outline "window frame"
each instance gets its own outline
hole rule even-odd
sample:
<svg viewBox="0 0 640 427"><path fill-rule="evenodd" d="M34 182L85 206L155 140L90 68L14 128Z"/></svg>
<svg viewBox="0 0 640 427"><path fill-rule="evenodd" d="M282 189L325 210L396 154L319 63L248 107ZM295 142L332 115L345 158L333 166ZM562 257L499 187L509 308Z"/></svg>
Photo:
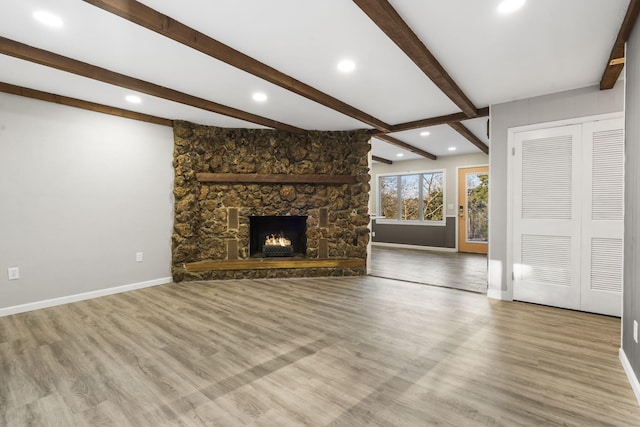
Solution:
<svg viewBox="0 0 640 427"><path fill-rule="evenodd" d="M434 169L430 170L425 170L376 174L376 186L377 204L376 208L378 212L375 223L382 224L411 225L442 226L446 226L446 169ZM406 176L419 175L418 181L419 201L419 214L421 218L423 214L423 205L424 201L423 186L423 174L433 174L436 173L442 173L442 179L443 204L442 211L442 220L426 220L422 219L414 220L404 220L400 218L401 200L402 189L401 191L402 176ZM397 192L397 218L391 219L382 217L382 204L381 189L382 191L381 180L383 177L396 177L398 185Z"/></svg>

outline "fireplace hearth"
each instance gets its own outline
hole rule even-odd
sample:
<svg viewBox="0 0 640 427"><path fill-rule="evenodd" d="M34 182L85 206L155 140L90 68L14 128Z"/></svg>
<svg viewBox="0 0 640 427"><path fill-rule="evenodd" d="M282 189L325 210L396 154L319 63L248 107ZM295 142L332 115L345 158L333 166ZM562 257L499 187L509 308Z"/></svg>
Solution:
<svg viewBox="0 0 640 427"><path fill-rule="evenodd" d="M251 257L305 257L307 248L306 226L307 220L307 216L251 216L249 227L250 242L249 247Z"/></svg>

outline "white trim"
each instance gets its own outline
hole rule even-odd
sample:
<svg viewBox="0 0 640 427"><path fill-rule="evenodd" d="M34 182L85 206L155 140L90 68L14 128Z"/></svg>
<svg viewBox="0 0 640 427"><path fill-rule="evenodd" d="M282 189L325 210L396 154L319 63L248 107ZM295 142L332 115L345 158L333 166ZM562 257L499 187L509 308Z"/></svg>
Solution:
<svg viewBox="0 0 640 427"><path fill-rule="evenodd" d="M618 118L624 118L624 111L608 113L603 114L581 117L567 119L549 122L545 122L508 128L508 134L519 132L534 130L545 129L551 127L558 127L581 124Z"/></svg>
<svg viewBox="0 0 640 427"><path fill-rule="evenodd" d="M430 221L408 220L399 220L385 219L381 217L375 219L377 224L391 225L408 226L427 226L442 227L446 226L446 219L441 221Z"/></svg>
<svg viewBox="0 0 640 427"><path fill-rule="evenodd" d="M4 308L0 308L0 317L2 317L24 312L61 305L74 302L91 299L114 294L165 284L173 282L171 277L166 277L148 281L119 286L108 288L72 295L40 301L14 306Z"/></svg>
<svg viewBox="0 0 640 427"><path fill-rule="evenodd" d="M384 176L394 176L411 175L427 173L432 173L439 172L446 173L446 168L435 168L433 169L410 170L399 172L401 171L395 172L390 172L380 173L376 174L376 178Z"/></svg>
<svg viewBox="0 0 640 427"><path fill-rule="evenodd" d="M429 251L454 252L458 252L456 248L436 247L415 245L405 244L401 244L381 242L372 242L372 245L375 246L387 247L403 249L415 249Z"/></svg>
<svg viewBox="0 0 640 427"><path fill-rule="evenodd" d="M640 404L640 383L622 347L619 350L619 358L629 381L638 403Z"/></svg>
<svg viewBox="0 0 640 427"><path fill-rule="evenodd" d="M508 291L504 291L496 289L489 288L487 291L487 297L489 298L501 300L512 301L512 297L510 296Z"/></svg>

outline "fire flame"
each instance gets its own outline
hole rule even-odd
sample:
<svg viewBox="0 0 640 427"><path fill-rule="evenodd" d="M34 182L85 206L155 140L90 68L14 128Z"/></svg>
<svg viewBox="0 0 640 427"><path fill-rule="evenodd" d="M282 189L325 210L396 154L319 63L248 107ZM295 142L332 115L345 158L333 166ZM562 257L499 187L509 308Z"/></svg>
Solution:
<svg viewBox="0 0 640 427"><path fill-rule="evenodd" d="M272 234L272 235L266 237L265 245L270 246L291 246L291 241L283 236L284 235L276 235Z"/></svg>

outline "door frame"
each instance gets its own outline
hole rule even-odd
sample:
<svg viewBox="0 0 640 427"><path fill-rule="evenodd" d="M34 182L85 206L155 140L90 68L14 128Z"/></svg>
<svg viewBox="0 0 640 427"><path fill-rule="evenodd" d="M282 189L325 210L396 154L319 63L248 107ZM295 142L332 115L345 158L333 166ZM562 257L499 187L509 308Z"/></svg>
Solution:
<svg viewBox="0 0 640 427"><path fill-rule="evenodd" d="M506 235L506 264L504 268L506 279L506 290L500 291L500 295L495 295L500 299L509 300L513 300L513 288L514 280L513 257L514 235L513 229L514 219L513 215L514 203L514 187L513 183L514 165L514 157L512 153L515 147L514 142L516 133L525 131L538 130L553 127L557 127L577 124L581 125L588 122L599 121L620 118L624 119L624 112L620 112L608 113L602 114L534 124L509 128L507 130L508 135L507 142L507 182L507 212ZM491 209L491 185L490 188L490 201L489 205ZM491 240L491 232L489 235Z"/></svg>
<svg viewBox="0 0 640 427"><path fill-rule="evenodd" d="M485 167L489 168L489 163L484 164L480 164L462 165L456 167L455 188L455 219L456 217L455 226L455 246L456 252L460 252L459 243L459 216L458 207L460 206L459 193L459 169ZM489 195L491 190L490 169L489 172ZM489 240L491 237L491 228L489 224ZM489 198L489 209L491 204ZM488 249L488 243L487 246Z"/></svg>
<svg viewBox="0 0 640 427"><path fill-rule="evenodd" d="M460 182L460 169L467 169L486 168L487 172L487 175L489 175L489 165L479 165L477 166L458 166L456 169L456 203L455 207L456 213L456 247L459 252L461 251L460 244L460 232L461 234L460 225L460 214L459 209L460 203L459 196L460 198L461 188L462 182ZM488 254L488 239L486 245L486 250L485 254ZM484 245L484 243L470 243L475 244ZM491 184L489 179L489 189ZM487 218L487 223L488 225L489 218ZM487 207L488 205L488 198L487 200Z"/></svg>

